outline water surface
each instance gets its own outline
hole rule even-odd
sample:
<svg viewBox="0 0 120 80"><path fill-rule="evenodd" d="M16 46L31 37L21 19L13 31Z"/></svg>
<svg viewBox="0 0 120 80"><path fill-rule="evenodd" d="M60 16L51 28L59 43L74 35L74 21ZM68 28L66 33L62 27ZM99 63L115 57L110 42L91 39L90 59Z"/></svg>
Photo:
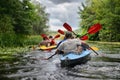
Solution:
<svg viewBox="0 0 120 80"><path fill-rule="evenodd" d="M91 54L92 59L87 63L82 65L78 65L72 68L61 68L60 65L59 55L54 56L54 57L49 60L40 60L43 58L48 57L53 54L54 54L55 50L51 51L52 52L44 51L45 52L37 50L26 53L16 58L18 58L18 60L10 62L1 62L0 69L0 80L120 80L120 45L110 44L106 44L98 43L100 44L94 43L90 43L89 42L90 46L94 46L100 49L98 50L100 51L96 51L100 54L98 55L96 55L93 51ZM36 58L39 60L34 60L34 58Z"/></svg>

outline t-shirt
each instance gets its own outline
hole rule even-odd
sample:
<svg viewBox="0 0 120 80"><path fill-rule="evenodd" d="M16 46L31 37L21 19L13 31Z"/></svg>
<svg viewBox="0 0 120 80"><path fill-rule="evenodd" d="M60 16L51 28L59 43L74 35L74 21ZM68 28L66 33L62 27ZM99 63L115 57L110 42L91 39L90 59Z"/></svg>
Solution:
<svg viewBox="0 0 120 80"><path fill-rule="evenodd" d="M65 39L61 41L57 44L57 48L58 48L60 44L66 40L67 39Z"/></svg>
<svg viewBox="0 0 120 80"><path fill-rule="evenodd" d="M68 39L63 42L59 45L58 50L63 51L65 52L63 53L76 52L77 46L77 45L81 45L81 40L77 38L78 39Z"/></svg>

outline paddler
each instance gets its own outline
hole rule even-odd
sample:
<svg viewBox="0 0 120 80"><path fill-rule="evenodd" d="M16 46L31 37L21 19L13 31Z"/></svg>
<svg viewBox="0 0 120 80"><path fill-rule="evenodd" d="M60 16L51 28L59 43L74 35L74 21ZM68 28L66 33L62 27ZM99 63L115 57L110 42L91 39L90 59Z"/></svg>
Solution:
<svg viewBox="0 0 120 80"><path fill-rule="evenodd" d="M82 43L82 41L78 38L73 38L72 33L70 32L66 32L65 36L65 40L59 45L56 51L56 53L64 53L65 54L71 52L77 53L81 53L83 49L81 45Z"/></svg>

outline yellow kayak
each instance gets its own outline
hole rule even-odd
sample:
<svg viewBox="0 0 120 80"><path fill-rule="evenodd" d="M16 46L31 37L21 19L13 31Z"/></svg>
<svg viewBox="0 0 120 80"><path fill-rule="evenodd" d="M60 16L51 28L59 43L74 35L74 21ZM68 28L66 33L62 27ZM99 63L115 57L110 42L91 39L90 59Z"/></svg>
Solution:
<svg viewBox="0 0 120 80"><path fill-rule="evenodd" d="M37 47L38 50L47 50L54 49L58 46L56 45L52 45L54 46L47 46L49 47L43 46Z"/></svg>

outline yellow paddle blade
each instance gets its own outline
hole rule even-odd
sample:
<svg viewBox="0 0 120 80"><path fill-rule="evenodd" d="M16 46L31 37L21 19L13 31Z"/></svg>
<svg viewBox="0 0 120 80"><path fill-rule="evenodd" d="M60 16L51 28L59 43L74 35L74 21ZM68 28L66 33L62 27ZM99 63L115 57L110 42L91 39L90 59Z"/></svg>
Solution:
<svg viewBox="0 0 120 80"><path fill-rule="evenodd" d="M91 48L96 51L100 50L96 47L92 46Z"/></svg>

